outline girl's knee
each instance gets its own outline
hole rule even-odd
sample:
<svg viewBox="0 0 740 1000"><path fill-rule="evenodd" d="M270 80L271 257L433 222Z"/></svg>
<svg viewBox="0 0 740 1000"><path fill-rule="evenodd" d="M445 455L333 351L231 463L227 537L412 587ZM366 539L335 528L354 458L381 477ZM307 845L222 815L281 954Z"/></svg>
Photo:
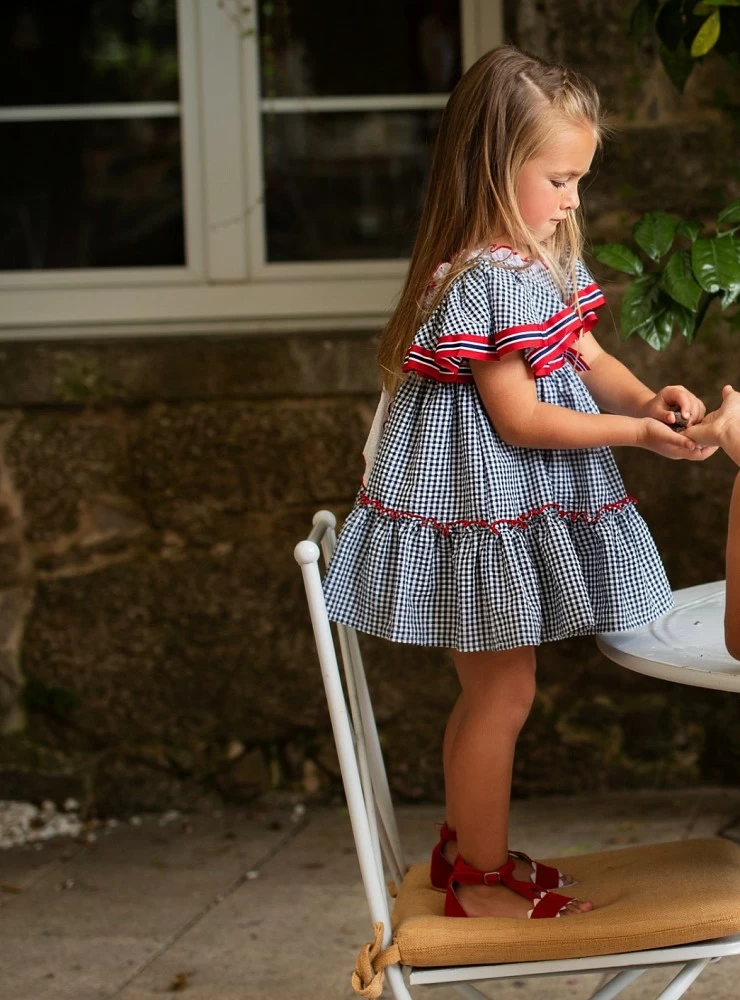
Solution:
<svg viewBox="0 0 740 1000"><path fill-rule="evenodd" d="M504 690L504 700L511 725L518 730L522 728L530 713L534 701L536 686L535 671L527 672L522 671L517 677L508 693Z"/></svg>
<svg viewBox="0 0 740 1000"><path fill-rule="evenodd" d="M521 677L511 684L499 686L487 696L476 699L472 705L473 711L487 716L491 725L498 729L503 729L513 734L518 734L529 716L534 699L535 691L534 674L527 677Z"/></svg>
<svg viewBox="0 0 740 1000"><path fill-rule="evenodd" d="M455 654L455 661L463 691L463 699L467 709L495 717L497 725L508 725L516 729L521 728L529 714L535 696L536 680L534 650L525 647L500 653Z"/></svg>

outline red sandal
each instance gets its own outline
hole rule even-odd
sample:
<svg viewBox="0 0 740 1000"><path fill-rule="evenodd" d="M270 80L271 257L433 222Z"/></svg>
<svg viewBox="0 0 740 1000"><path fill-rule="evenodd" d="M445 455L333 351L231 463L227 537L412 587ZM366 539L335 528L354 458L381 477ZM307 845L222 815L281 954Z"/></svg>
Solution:
<svg viewBox="0 0 740 1000"><path fill-rule="evenodd" d="M445 896L444 915L448 917L468 917L455 891L455 886L459 884L470 885L503 885L532 903L532 907L527 913L527 919L550 918L560 917L563 910L572 902L573 898L539 888L531 883L518 880L513 877L515 862L510 860L496 870L485 872L472 867L459 854L452 869Z"/></svg>
<svg viewBox="0 0 740 1000"><path fill-rule="evenodd" d="M430 878L432 887L440 891L446 891L453 867L444 855L443 850L444 844L450 841L456 840L456 832L448 827L446 823L442 823L439 827L439 840L432 852L430 866ZM568 880L560 870L552 866L545 865L530 858L526 853L510 851L509 856L523 861L533 866L530 881L541 889L550 890L571 886L576 884L575 880Z"/></svg>

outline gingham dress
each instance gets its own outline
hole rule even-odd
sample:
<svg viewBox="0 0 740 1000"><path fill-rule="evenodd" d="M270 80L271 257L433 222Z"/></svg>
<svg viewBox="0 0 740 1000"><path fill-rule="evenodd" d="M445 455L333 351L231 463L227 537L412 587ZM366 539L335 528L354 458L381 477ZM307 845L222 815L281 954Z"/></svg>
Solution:
<svg viewBox="0 0 740 1000"><path fill-rule="evenodd" d="M343 527L324 584L330 619L391 640L467 651L500 650L578 635L631 629L656 618L672 607L671 591L653 541L621 479L609 448L544 450L511 446L500 438L483 407L471 374L469 359L496 360L512 350L522 350L534 373L538 400L587 413L599 411L577 371L586 367L577 352L577 337L596 323L595 309L604 304L603 294L580 261L576 270L581 315L563 301L547 269L541 263L530 264L504 247L481 252L473 267L456 280L413 340L404 364L408 376L391 403L384 393L365 453L366 471L356 502Z"/></svg>

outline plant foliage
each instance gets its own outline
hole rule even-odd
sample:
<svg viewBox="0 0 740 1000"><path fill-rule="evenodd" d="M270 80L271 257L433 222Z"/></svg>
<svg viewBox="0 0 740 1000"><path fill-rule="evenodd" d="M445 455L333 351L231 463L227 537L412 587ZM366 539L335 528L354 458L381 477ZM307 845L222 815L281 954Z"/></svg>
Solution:
<svg viewBox="0 0 740 1000"><path fill-rule="evenodd" d="M623 297L620 319L621 335L625 340L635 333L657 350L665 350L676 331L691 343L702 323L711 302L718 298L723 311L738 306L740 294L740 199L736 199L718 214L714 234L704 234L703 223L683 220L674 215L659 211L645 213L634 225L632 235L638 251L619 242L594 246L594 255L603 264L632 278Z"/></svg>
<svg viewBox="0 0 740 1000"><path fill-rule="evenodd" d="M731 61L737 61L740 50L740 0L638 0L632 10L630 20L630 35L639 44L652 35L657 36L660 57L667 74L678 90L682 92L696 62L714 51Z"/></svg>

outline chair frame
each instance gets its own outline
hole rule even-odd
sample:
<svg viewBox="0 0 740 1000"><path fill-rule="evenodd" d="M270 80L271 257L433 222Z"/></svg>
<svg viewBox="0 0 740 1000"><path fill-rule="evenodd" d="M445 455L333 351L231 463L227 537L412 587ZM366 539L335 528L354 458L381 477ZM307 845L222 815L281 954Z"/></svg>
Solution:
<svg viewBox="0 0 740 1000"><path fill-rule="evenodd" d="M356 630L335 624L343 667L344 687L324 598L319 562L322 555L326 566L331 560L336 542L336 517L328 510L320 510L313 516L313 527L307 538L296 545L294 554L302 572L357 854L371 921L383 924L382 947L387 948L392 940L390 911L386 885L386 872L399 886L407 868L394 814L392 801ZM487 965L429 968L407 967L408 986L452 986L464 1000L488 1000L472 983L476 982L579 974L615 972L615 976L591 996L590 1000L612 1000L649 968L682 965L675 978L657 995L656 1000L679 1000L709 964L727 956L740 954L740 934L701 942L651 950L559 960L518 962ZM413 1000L400 965L391 965L384 971L393 1000Z"/></svg>

